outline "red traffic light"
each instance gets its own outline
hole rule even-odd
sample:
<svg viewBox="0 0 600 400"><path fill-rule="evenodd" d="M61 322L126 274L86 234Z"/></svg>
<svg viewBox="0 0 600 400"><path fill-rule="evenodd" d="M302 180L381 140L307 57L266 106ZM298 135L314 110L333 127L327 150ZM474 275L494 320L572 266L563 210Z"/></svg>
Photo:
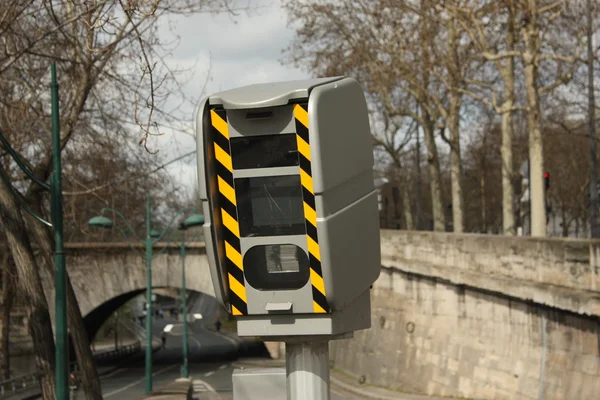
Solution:
<svg viewBox="0 0 600 400"><path fill-rule="evenodd" d="M549 173L547 172L544 173L544 178L547 179L549 178Z"/></svg>

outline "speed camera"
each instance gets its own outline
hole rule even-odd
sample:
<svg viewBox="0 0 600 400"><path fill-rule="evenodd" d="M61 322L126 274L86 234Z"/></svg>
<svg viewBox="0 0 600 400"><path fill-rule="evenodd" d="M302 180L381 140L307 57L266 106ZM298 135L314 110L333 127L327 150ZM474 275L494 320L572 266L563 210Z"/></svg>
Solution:
<svg viewBox="0 0 600 400"><path fill-rule="evenodd" d="M252 85L226 91L209 96L199 106L196 119L199 189L205 216L204 231L212 279L218 299L238 320L238 334L244 336L333 335L370 327L370 287L380 274L380 247L377 194L374 187L372 144L365 97L357 81L350 78L327 78Z"/></svg>

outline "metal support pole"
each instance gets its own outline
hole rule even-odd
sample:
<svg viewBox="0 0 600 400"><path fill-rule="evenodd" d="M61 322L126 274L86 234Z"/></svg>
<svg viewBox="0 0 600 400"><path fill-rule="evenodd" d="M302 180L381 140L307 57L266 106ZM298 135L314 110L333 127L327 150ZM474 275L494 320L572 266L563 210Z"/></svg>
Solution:
<svg viewBox="0 0 600 400"><path fill-rule="evenodd" d="M422 188L421 165L421 157L420 150L421 152L420 141L420 137L419 133L420 129L417 124L416 135L416 156L417 178L417 189L416 187L417 195L417 219L416 230L422 230Z"/></svg>
<svg viewBox="0 0 600 400"><path fill-rule="evenodd" d="M587 0L587 35L588 41L587 45L588 53L588 129L590 144L590 159L591 163L590 174L590 205L589 212L590 228L591 238L600 238L600 231L599 210L600 204L598 192L598 177L597 170L598 166L596 150L597 144L597 140L595 124L595 105L594 82L594 72L593 39L593 16L592 1Z"/></svg>
<svg viewBox="0 0 600 400"><path fill-rule="evenodd" d="M146 336L145 370L146 394L150 394L152 391L152 246L153 244L151 234L151 221L150 198L150 194L147 194L146 211L146 239L145 243L146 247L147 286L146 329Z"/></svg>
<svg viewBox="0 0 600 400"><path fill-rule="evenodd" d="M51 64L51 97L52 119L52 142L53 164L53 176L51 180L51 212L55 238L54 260L55 264L55 322L56 346L55 350L56 364L55 368L56 380L56 400L68 400L67 341L66 283L66 268L63 238L62 189L61 145L58 90L55 64Z"/></svg>
<svg viewBox="0 0 600 400"><path fill-rule="evenodd" d="M330 400L330 384L329 361L328 341L317 341L315 342L296 342L286 343L286 366L287 388L287 400L293 400L309 399L318 400Z"/></svg>
<svg viewBox="0 0 600 400"><path fill-rule="evenodd" d="M188 337L187 314L187 304L186 283L185 262L186 248L184 239L181 245L182 269L182 306L183 328L183 364L182 368L181 373L182 378L189 378L188 365Z"/></svg>

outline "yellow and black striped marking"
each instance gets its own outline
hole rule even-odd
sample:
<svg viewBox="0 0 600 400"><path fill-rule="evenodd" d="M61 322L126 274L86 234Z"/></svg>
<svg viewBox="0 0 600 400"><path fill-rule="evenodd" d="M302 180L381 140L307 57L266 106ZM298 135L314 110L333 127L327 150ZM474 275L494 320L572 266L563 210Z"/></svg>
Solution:
<svg viewBox="0 0 600 400"><path fill-rule="evenodd" d="M222 110L210 110L210 117L213 130L212 137L216 162L216 169L218 193L218 200L221 216L220 236L223 240L225 253L224 266L228 274L229 300L231 304L231 311L233 315L247 315L247 301L241 251L236 197L235 193L228 127L226 120L226 112Z"/></svg>
<svg viewBox="0 0 600 400"><path fill-rule="evenodd" d="M308 114L306 105L298 104L294 106L294 111L297 145L299 154L301 182L302 186L304 212L306 223L306 235L309 254L310 278L312 286L313 302L313 309L315 313L325 313L329 312L329 306L326 298L326 294L321 266L320 252L317 231L317 217L312 177L309 134Z"/></svg>

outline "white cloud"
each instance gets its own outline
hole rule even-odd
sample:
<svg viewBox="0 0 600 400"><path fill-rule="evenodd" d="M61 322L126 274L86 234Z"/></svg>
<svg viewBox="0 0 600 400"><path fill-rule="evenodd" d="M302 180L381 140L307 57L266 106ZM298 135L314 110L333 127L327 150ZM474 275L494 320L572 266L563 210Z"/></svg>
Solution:
<svg viewBox="0 0 600 400"><path fill-rule="evenodd" d="M293 31L287 28L287 18L278 0L274 0L247 13L241 13L237 16L232 16L228 14L202 14L190 17L176 17L171 19L168 24L163 23L161 32L171 33L169 29L180 38L179 46L173 52L173 58L187 58L191 55L197 55L201 52L211 52L217 60L236 60L252 58L256 56L272 60L280 58L282 49L286 47L293 37Z"/></svg>
<svg viewBox="0 0 600 400"><path fill-rule="evenodd" d="M225 14L216 15L204 14L188 17L172 17L161 22L159 32L162 42L178 42L177 46L164 58L170 68L193 68L193 77L186 82L183 89L187 97L199 100L204 96L224 90L256 83L280 81L308 78L308 74L287 65L281 65L282 51L288 46L293 38L293 31L287 27L287 16L281 7L280 0L270 0L248 14L242 13L235 17ZM195 149L195 140L192 136L174 132L165 127L165 135L151 140L169 160ZM196 157L189 157L185 160L173 163L167 169L178 182L192 190L196 176ZM172 105L182 117L181 125L191 131L194 109L194 105L181 106L173 100ZM211 74L206 82L209 65ZM206 93L201 92L206 83Z"/></svg>

